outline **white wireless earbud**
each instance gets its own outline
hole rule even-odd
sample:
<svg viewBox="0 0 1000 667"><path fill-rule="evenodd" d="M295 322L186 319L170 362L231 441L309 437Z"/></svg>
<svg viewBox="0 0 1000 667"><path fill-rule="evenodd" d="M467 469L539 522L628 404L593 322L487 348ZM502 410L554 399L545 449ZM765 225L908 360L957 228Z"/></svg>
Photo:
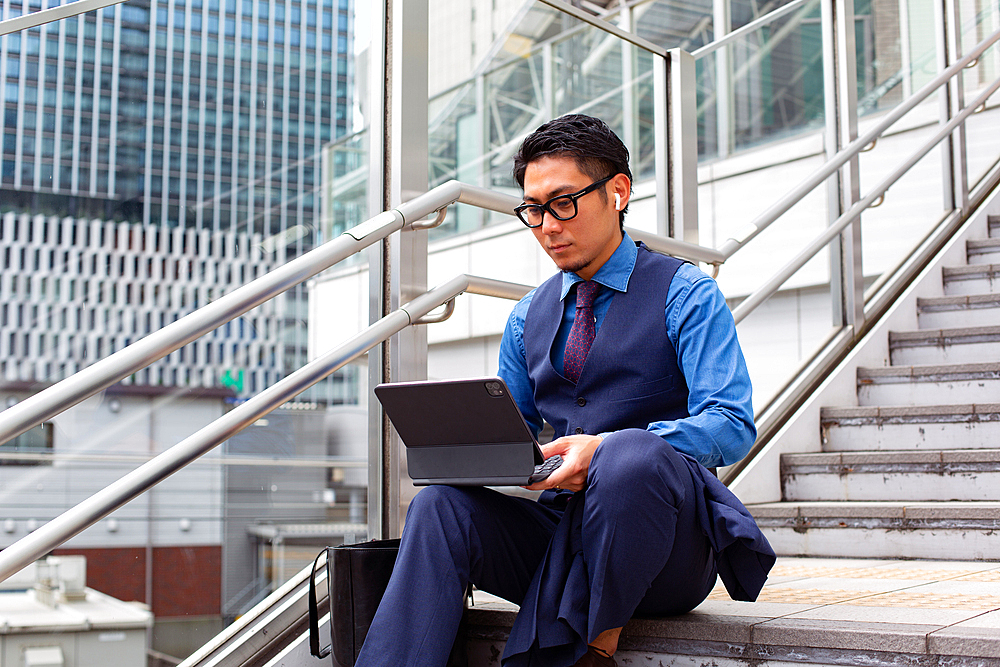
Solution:
<svg viewBox="0 0 1000 667"><path fill-rule="evenodd" d="M620 212L621 208L621 198L620 194L616 193L615 194L615 210Z"/></svg>

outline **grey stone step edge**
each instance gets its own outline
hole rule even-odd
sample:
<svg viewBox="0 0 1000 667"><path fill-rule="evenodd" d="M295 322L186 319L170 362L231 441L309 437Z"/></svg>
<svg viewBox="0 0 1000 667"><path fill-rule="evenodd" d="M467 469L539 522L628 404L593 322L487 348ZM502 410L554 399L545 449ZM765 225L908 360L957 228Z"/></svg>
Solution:
<svg viewBox="0 0 1000 667"><path fill-rule="evenodd" d="M760 612L755 614L755 603L722 602L706 605L686 614L664 618L634 618L626 624L619 642L618 665L648 665L695 664L727 667L736 665L795 664L853 667L1000 667L1000 636L988 629L957 632L942 624L911 624L780 617L768 612L766 603L760 603ZM470 661L470 667L496 666L516 614L516 605L495 603L469 609L467 633L470 643L486 644L485 661ZM816 604L795 605L795 611L824 606Z"/></svg>
<svg viewBox="0 0 1000 667"><path fill-rule="evenodd" d="M957 296L922 298L917 298L917 309L919 313L946 312L1000 308L1000 294L983 294L981 295Z"/></svg>
<svg viewBox="0 0 1000 667"><path fill-rule="evenodd" d="M1000 501L784 501L775 503L755 504L746 506L761 528L787 528L800 532L817 529L852 529L906 531L927 530L962 530L995 532L1000 530Z"/></svg>
<svg viewBox="0 0 1000 667"><path fill-rule="evenodd" d="M822 408L820 417L821 427L836 426L852 426L925 423L961 423L994 422L1000 421L1000 402L986 404L965 404L945 405L840 407Z"/></svg>
<svg viewBox="0 0 1000 667"><path fill-rule="evenodd" d="M970 280L993 279L1000 278L1000 264L983 264L979 265L972 265L953 267L944 267L942 270L942 277L945 282L953 281Z"/></svg>
<svg viewBox="0 0 1000 667"><path fill-rule="evenodd" d="M967 252L968 255L981 254L988 254L994 252L1000 252L1000 238L990 238L986 239L970 240L966 242Z"/></svg>
<svg viewBox="0 0 1000 667"><path fill-rule="evenodd" d="M1000 342L1000 326L980 326L976 327L968 327L914 331L889 332L889 344L890 350L906 347L940 347L952 345Z"/></svg>
<svg viewBox="0 0 1000 667"><path fill-rule="evenodd" d="M783 475L820 474L870 474L917 473L943 475L969 473L1000 472L1000 449L970 449L966 450L923 450L831 452L781 455L781 470Z"/></svg>
<svg viewBox="0 0 1000 667"><path fill-rule="evenodd" d="M857 383L859 387L877 384L890 384L916 382L946 382L988 380L1000 380L1000 362L994 363L987 363L914 365L865 368L859 368L857 372Z"/></svg>

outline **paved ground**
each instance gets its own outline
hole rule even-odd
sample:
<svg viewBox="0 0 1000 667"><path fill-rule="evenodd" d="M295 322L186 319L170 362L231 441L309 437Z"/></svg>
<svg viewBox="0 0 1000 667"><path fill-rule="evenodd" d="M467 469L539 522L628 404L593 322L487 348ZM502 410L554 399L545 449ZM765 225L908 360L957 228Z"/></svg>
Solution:
<svg viewBox="0 0 1000 667"><path fill-rule="evenodd" d="M666 619L635 619L627 625L621 649L629 664L647 664L652 654L669 655L686 642L704 642L716 665L730 662L709 645L713 643L776 647L814 648L814 657L800 656L798 661L819 664L841 663L849 654L870 653L871 664L887 662L886 653L916 656L960 656L964 658L1000 658L1000 562L925 561L779 558L757 603L732 601L720 583L706 601L689 614ZM495 634L511 622L516 606L477 592L477 612L470 625ZM743 662L747 656L730 655L729 659Z"/></svg>

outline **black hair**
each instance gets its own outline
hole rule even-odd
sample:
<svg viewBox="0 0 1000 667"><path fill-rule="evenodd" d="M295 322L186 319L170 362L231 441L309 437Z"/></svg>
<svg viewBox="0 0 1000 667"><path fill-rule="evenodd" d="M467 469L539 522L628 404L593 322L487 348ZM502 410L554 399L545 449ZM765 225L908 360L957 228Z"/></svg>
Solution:
<svg viewBox="0 0 1000 667"><path fill-rule="evenodd" d="M580 114L570 114L555 119L544 124L525 138L513 159L513 176L519 187L524 188L524 176L528 164L540 158L550 156L563 156L572 157L581 171L596 181L620 173L625 174L629 179L631 188L632 175L629 166L629 151L621 140L604 121L594 117ZM627 204L619 213L619 221L623 227ZM599 192L602 198L607 201L606 191L602 188Z"/></svg>

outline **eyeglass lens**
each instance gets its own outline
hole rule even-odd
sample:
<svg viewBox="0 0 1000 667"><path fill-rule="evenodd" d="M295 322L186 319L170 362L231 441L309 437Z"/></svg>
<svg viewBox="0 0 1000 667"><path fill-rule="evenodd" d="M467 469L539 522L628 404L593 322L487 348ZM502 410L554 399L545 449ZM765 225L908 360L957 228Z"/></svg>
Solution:
<svg viewBox="0 0 1000 667"><path fill-rule="evenodd" d="M544 211L547 210L557 219L563 221L569 220L576 216L578 211L575 197L567 195L555 198L545 204L528 206L525 210L521 211L522 220L532 225L538 225L542 223Z"/></svg>

